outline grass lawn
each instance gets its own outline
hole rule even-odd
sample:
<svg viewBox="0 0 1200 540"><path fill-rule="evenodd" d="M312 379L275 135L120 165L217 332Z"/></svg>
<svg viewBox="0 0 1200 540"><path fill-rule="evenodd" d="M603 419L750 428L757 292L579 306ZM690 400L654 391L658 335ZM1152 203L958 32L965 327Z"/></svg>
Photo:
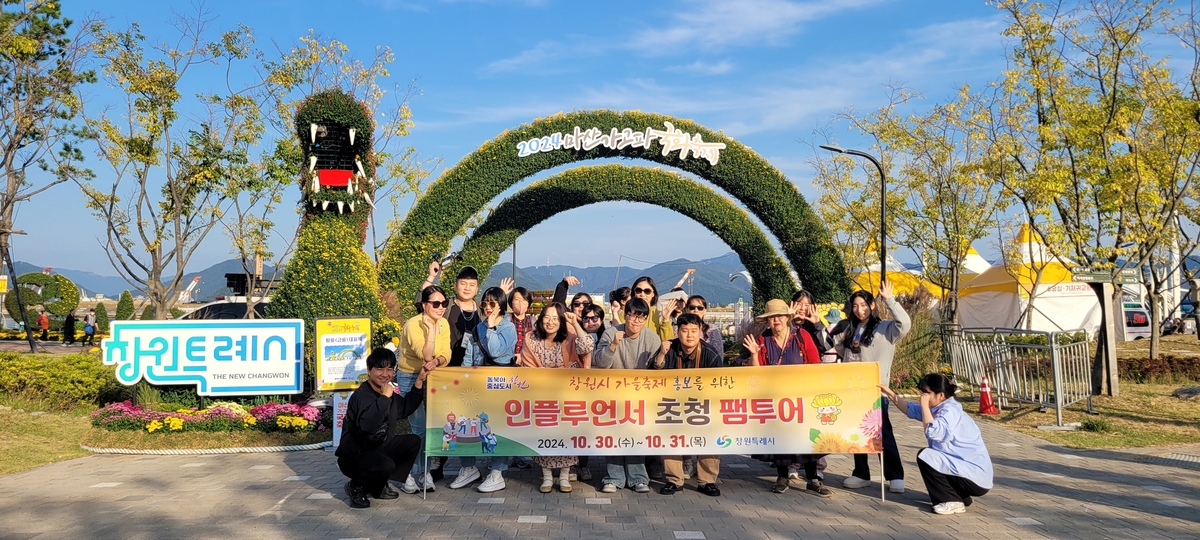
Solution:
<svg viewBox="0 0 1200 540"><path fill-rule="evenodd" d="M1117 448L1200 443L1200 399L1184 400L1174 397L1171 393L1182 385L1133 384L1121 384L1121 393L1118 397L1093 396L1093 409L1100 415L1090 415L1083 411L1085 404L1078 404L1063 411L1064 422L1091 422L1108 425L1108 431L1085 431L1062 432L1039 430L1037 426L1055 424L1056 418L1053 408L1043 413L1030 406L1002 411L999 416L976 416L1054 443L1077 448ZM977 411L979 407L974 403L965 403L966 410Z"/></svg>

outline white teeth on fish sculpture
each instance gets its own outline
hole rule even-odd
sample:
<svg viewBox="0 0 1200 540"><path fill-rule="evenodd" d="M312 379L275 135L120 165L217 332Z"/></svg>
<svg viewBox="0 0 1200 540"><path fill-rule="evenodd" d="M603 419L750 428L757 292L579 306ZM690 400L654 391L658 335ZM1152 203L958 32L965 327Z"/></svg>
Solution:
<svg viewBox="0 0 1200 540"><path fill-rule="evenodd" d="M365 173L362 165L360 161L359 160L355 160L355 161L359 174L365 177Z"/></svg>
<svg viewBox="0 0 1200 540"><path fill-rule="evenodd" d="M353 213L355 210L355 203L353 202L349 202L348 204L350 211L350 213Z"/></svg>
<svg viewBox="0 0 1200 540"><path fill-rule="evenodd" d="M372 200L370 196L367 192L363 192L362 195L364 199L371 207L373 209L375 208Z"/></svg>
<svg viewBox="0 0 1200 540"><path fill-rule="evenodd" d="M329 202L330 201L323 201L322 204L322 209L323 211L328 210Z"/></svg>
<svg viewBox="0 0 1200 540"><path fill-rule="evenodd" d="M318 178L314 176L312 180L312 189L314 193L319 192L320 190L320 186Z"/></svg>
<svg viewBox="0 0 1200 540"><path fill-rule="evenodd" d="M310 139L311 143L315 145L316 134L318 130L318 126L314 123L310 123Z"/></svg>
<svg viewBox="0 0 1200 540"><path fill-rule="evenodd" d="M355 190L354 182L352 180L348 182L348 193L353 194Z"/></svg>
<svg viewBox="0 0 1200 540"><path fill-rule="evenodd" d="M317 162L318 158L314 155L315 156L310 156L309 161L309 172L312 173L314 172Z"/></svg>
<svg viewBox="0 0 1200 540"><path fill-rule="evenodd" d="M337 202L338 213L342 215L344 207L344 202L340 201Z"/></svg>
<svg viewBox="0 0 1200 540"><path fill-rule="evenodd" d="M353 145L355 140L356 134L356 129L354 128L350 128L349 130L349 134L350 144Z"/></svg>

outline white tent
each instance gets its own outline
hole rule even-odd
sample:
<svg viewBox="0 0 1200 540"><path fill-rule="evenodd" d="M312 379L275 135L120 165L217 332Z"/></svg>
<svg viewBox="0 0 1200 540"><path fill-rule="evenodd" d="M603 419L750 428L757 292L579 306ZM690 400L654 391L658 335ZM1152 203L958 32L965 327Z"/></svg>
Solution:
<svg viewBox="0 0 1200 540"><path fill-rule="evenodd" d="M991 266L976 250L972 245L963 261L963 270L965 275L978 275L988 270Z"/></svg>
<svg viewBox="0 0 1200 540"><path fill-rule="evenodd" d="M1101 318L1100 305L1091 287L1085 283L1073 283L1071 270L1061 262L1053 261L1039 263L1030 261L1045 260L1046 249L1038 236L1023 228L1018 242L1026 255L1022 262L1009 265L996 265L981 273L959 290L959 319L962 327L987 327L1018 328L1051 332L1065 330L1084 329L1092 336L1099 328Z"/></svg>

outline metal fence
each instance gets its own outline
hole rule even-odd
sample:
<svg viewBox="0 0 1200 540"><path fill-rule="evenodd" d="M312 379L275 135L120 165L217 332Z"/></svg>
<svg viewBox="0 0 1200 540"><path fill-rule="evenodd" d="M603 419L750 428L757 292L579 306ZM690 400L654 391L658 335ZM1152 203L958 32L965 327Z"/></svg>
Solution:
<svg viewBox="0 0 1200 540"><path fill-rule="evenodd" d="M940 329L944 351L958 380L966 382L972 392L977 391L985 374L999 406L1006 407L1012 402L1031 404L1056 410L1057 425L1062 426L1062 409L1086 399L1087 409L1091 412L1091 356L1087 339L1073 341L1083 330L1048 332L1003 328L963 328L959 325L941 324Z"/></svg>

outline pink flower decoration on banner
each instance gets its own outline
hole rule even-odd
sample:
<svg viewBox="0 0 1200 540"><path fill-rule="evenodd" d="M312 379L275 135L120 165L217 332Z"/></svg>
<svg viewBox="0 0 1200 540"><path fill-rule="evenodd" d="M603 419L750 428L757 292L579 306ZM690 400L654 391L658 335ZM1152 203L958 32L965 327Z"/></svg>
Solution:
<svg viewBox="0 0 1200 540"><path fill-rule="evenodd" d="M881 409L875 408L867 412L863 417L860 426L861 432L869 439L877 439L881 437L882 417Z"/></svg>

